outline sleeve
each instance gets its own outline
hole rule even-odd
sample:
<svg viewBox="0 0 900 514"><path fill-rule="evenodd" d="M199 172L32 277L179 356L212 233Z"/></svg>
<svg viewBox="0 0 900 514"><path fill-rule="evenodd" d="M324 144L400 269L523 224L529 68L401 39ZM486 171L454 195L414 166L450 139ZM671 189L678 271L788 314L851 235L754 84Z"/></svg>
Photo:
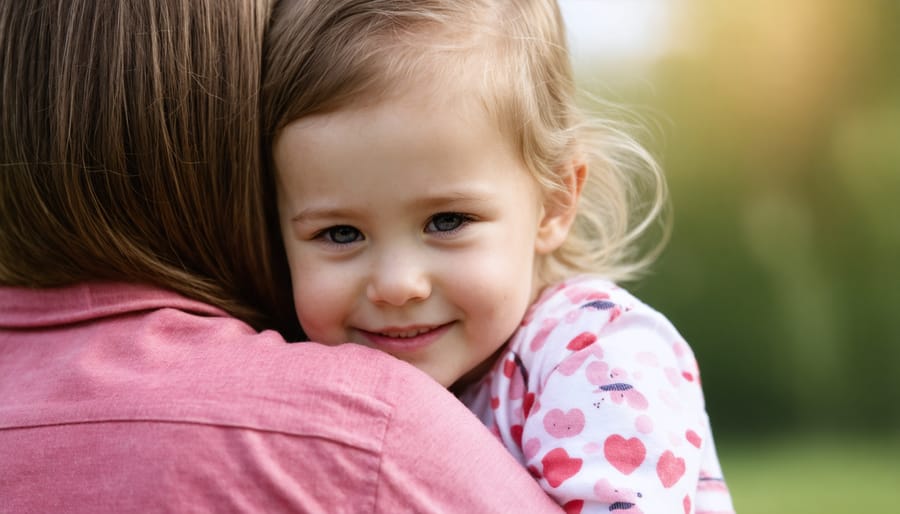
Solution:
<svg viewBox="0 0 900 514"><path fill-rule="evenodd" d="M561 323L550 337L563 339L561 347L577 350L564 354L553 366L545 365L533 405L525 420L521 444L527 465L547 492L570 513L620 512L641 512L645 514L693 512L700 471L703 445L711 444L694 360L689 348L661 315L647 308L616 313L615 319L608 320L606 313L584 312L575 323Z"/></svg>
<svg viewBox="0 0 900 514"><path fill-rule="evenodd" d="M376 512L457 513L561 513L560 509L525 470L469 410L445 389L418 370L411 368L411 376L407 378L402 395L396 399L395 411L385 437Z"/></svg>

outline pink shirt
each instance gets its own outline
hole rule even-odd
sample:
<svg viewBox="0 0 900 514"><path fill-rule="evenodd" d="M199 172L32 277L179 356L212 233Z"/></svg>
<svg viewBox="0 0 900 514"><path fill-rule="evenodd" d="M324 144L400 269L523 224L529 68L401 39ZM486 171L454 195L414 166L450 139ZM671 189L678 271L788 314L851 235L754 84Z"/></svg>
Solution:
<svg viewBox="0 0 900 514"><path fill-rule="evenodd" d="M93 284L53 290L0 289L0 512L306 512L310 513L409 512L560 512L528 475L457 400L421 372L382 353L350 344L333 348L310 343L288 345L274 332L255 333L250 327L215 308L157 289L129 285Z"/></svg>
<svg viewBox="0 0 900 514"><path fill-rule="evenodd" d="M696 362L690 348L666 318L611 282L587 276L574 278L547 290L533 306L489 375L466 391L462 398L499 437L511 452L569 513L716 514L733 513L730 496L721 472L705 407Z"/></svg>

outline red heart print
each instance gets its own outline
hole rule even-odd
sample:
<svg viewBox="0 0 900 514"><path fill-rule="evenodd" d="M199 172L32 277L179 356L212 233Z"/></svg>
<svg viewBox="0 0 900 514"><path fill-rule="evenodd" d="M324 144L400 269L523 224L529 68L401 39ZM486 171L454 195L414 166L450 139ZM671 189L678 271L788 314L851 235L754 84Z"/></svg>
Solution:
<svg viewBox="0 0 900 514"><path fill-rule="evenodd" d="M571 500L562 506L562 507L566 514L581 514L584 504L584 500Z"/></svg>
<svg viewBox="0 0 900 514"><path fill-rule="evenodd" d="M691 508L691 500L689 495L686 495L683 499L683 506L685 514L690 514Z"/></svg>
<svg viewBox="0 0 900 514"><path fill-rule="evenodd" d="M685 462L683 458L677 457L670 451L668 450L661 455L656 467L658 475L662 484L665 488L669 488L679 481L685 472Z"/></svg>
<svg viewBox="0 0 900 514"><path fill-rule="evenodd" d="M565 449L561 448L555 448L544 456L542 460L543 470L544 477L553 488L559 487L563 482L576 474L581 469L583 461L579 458L574 458L569 456Z"/></svg>
<svg viewBox="0 0 900 514"><path fill-rule="evenodd" d="M503 371L504 375L508 378L512 378L516 368L515 362L512 360L506 360L504 363L504 367Z"/></svg>
<svg viewBox="0 0 900 514"><path fill-rule="evenodd" d="M686 434L686 439L695 447L699 449L701 445L702 441L701 437L697 433L692 430L687 430Z"/></svg>
<svg viewBox="0 0 900 514"><path fill-rule="evenodd" d="M605 440L604 445L604 454L607 460L618 470L626 475L630 474L642 464L646 455L646 449L644 445L638 438L634 437L626 440L625 438L619 435L612 435Z"/></svg>
<svg viewBox="0 0 900 514"><path fill-rule="evenodd" d="M518 424L510 426L510 434L517 446L521 448L522 447L523 429L523 425Z"/></svg>
<svg viewBox="0 0 900 514"><path fill-rule="evenodd" d="M583 332L578 335L569 342L566 348L570 350L577 351L584 349L597 340L597 336L590 332Z"/></svg>
<svg viewBox="0 0 900 514"><path fill-rule="evenodd" d="M530 413L535 401L536 397L533 392L529 392L524 395L522 406L524 416L527 417Z"/></svg>

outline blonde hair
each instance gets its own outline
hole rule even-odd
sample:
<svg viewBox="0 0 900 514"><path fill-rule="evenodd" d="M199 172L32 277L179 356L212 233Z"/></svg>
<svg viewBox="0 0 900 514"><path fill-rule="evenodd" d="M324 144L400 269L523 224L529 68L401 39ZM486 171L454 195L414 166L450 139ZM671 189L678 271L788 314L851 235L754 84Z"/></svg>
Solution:
<svg viewBox="0 0 900 514"><path fill-rule="evenodd" d="M589 171L571 233L561 247L540 261L540 278L547 283L580 272L592 272L617 281L634 279L657 255L666 237L648 250L641 244L646 233L661 217L667 198L664 178L653 157L615 120L589 116L579 108L562 17L555 0L335 0L326 1L282 0L275 9L266 41L262 102L264 135L270 144L286 124L309 115L329 112L363 102L375 102L406 87L423 85L422 75L434 85L453 80L464 72L482 82L484 93L481 102L503 131L513 138L522 161L542 187L546 198L556 198L554 191L565 190L563 173L574 161L587 164Z"/></svg>
<svg viewBox="0 0 900 514"><path fill-rule="evenodd" d="M257 100L261 68L263 34L270 10L267 0L151 0L131 1L63 0L16 0L0 4L0 284L38 288L92 281L123 281L155 284L222 308L258 327L276 326L279 306L290 312L290 296L278 292L287 288L272 258L278 232L269 233L274 219L263 200L271 187L262 179Z"/></svg>

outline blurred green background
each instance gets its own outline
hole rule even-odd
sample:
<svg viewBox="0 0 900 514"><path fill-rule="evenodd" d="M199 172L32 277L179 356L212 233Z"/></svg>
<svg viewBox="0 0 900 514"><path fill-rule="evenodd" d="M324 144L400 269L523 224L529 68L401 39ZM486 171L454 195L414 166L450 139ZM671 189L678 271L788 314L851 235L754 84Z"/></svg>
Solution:
<svg viewBox="0 0 900 514"><path fill-rule="evenodd" d="M671 319L693 347L698 358L721 459L739 513L900 512L900 257L900 28L900 1L884 0L590 0L609 4L607 14L638 6L666 11L652 16L653 27L632 26L632 30L666 30L649 50L591 53L589 31L605 29L600 22L592 29L583 1L561 1L570 23L580 85L602 98L625 104L650 124L644 139L664 166L671 191L675 227L669 245L648 277L628 287Z"/></svg>

